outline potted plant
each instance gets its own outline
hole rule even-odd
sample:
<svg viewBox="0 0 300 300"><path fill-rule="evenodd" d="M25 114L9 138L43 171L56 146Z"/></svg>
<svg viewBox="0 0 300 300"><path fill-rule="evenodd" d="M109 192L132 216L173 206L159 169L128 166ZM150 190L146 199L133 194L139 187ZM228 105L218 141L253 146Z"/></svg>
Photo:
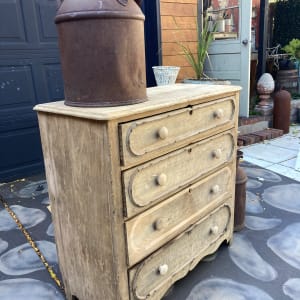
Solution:
<svg viewBox="0 0 300 300"><path fill-rule="evenodd" d="M288 59L282 59L279 63L279 71L277 72L276 79L277 83L282 87L292 92L297 92L299 87L298 88L299 82L298 84L299 74L300 49L300 39L293 39L286 45L281 49L289 55Z"/></svg>
<svg viewBox="0 0 300 300"><path fill-rule="evenodd" d="M212 24L212 20L207 17L203 18L203 23L202 30L198 27L198 21L196 25L197 31L197 42L196 53L193 53L189 46L181 42L177 42L181 48L186 59L191 66L194 72L194 78L184 80L185 83L193 83L216 84L230 84L229 81L210 78L204 73L204 65L207 59L210 63L209 59L208 50L213 40L213 33L216 29L216 23Z"/></svg>
<svg viewBox="0 0 300 300"><path fill-rule="evenodd" d="M297 64L300 59L300 40L298 39L293 39L288 43L290 44L285 45L282 49L288 56L288 58L281 59L279 62L279 69L282 70L289 70L294 69L296 68L295 63Z"/></svg>
<svg viewBox="0 0 300 300"><path fill-rule="evenodd" d="M300 40L298 39L292 39L287 45L282 48L284 52L285 52L290 55L290 59L295 61L299 61L300 59Z"/></svg>

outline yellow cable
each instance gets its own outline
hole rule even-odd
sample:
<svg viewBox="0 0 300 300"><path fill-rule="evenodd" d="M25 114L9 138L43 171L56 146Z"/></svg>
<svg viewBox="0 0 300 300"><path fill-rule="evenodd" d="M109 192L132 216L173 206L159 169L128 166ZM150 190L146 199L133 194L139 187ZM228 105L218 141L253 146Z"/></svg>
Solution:
<svg viewBox="0 0 300 300"><path fill-rule="evenodd" d="M50 276L55 282L58 287L64 292L64 288L61 282L58 278L56 274L51 267L44 256L39 249L34 241L17 216L9 206L8 204L0 194L0 200L4 207L16 223L19 228L24 235L30 245L34 250L44 265L50 275Z"/></svg>

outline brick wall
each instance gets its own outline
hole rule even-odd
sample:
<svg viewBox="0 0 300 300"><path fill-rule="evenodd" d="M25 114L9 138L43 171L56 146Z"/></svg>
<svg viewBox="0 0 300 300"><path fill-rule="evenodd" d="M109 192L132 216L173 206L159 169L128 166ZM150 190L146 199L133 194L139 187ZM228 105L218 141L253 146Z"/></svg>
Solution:
<svg viewBox="0 0 300 300"><path fill-rule="evenodd" d="M182 42L190 47L194 51L196 50L197 30L196 31L197 8L197 0L160 0L161 24L161 37L162 43L161 47L162 55L162 65L169 65L180 66L181 68L178 78L178 82L185 78L189 78L194 77L194 73L188 62L186 60L178 43L178 42Z"/></svg>

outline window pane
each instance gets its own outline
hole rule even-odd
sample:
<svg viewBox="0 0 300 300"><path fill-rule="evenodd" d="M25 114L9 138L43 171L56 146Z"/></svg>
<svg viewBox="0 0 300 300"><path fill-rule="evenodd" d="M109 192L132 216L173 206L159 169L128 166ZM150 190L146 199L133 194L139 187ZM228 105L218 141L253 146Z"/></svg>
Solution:
<svg viewBox="0 0 300 300"><path fill-rule="evenodd" d="M214 39L234 39L238 38L239 34L239 0L211 0L210 5L207 9L207 13L209 21L212 27L210 28L215 28L214 33Z"/></svg>

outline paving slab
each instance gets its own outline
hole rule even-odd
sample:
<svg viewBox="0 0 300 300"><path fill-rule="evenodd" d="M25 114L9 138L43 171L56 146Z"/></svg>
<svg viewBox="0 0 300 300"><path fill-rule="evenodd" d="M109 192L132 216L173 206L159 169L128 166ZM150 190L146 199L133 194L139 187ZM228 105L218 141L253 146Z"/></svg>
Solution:
<svg viewBox="0 0 300 300"><path fill-rule="evenodd" d="M268 143L259 143L261 144L256 144L251 146L242 148L242 150L244 154L244 158L246 161L248 157L253 158L259 160L263 160L267 162L274 163L279 163L296 157L298 152L299 151L287 149L283 149L280 147L274 146Z"/></svg>
<svg viewBox="0 0 300 300"><path fill-rule="evenodd" d="M300 150L300 138L294 136L288 135L286 135L279 138L271 140L267 142L266 143L271 145L286 149L298 151Z"/></svg>
<svg viewBox="0 0 300 300"><path fill-rule="evenodd" d="M300 172L292 168L285 166L277 164L273 164L272 166L269 166L265 169L267 169L282 175L300 182Z"/></svg>
<svg viewBox="0 0 300 300"><path fill-rule="evenodd" d="M286 161L281 162L280 165L293 169L295 169L296 163L296 158L292 158L294 159L290 159Z"/></svg>

